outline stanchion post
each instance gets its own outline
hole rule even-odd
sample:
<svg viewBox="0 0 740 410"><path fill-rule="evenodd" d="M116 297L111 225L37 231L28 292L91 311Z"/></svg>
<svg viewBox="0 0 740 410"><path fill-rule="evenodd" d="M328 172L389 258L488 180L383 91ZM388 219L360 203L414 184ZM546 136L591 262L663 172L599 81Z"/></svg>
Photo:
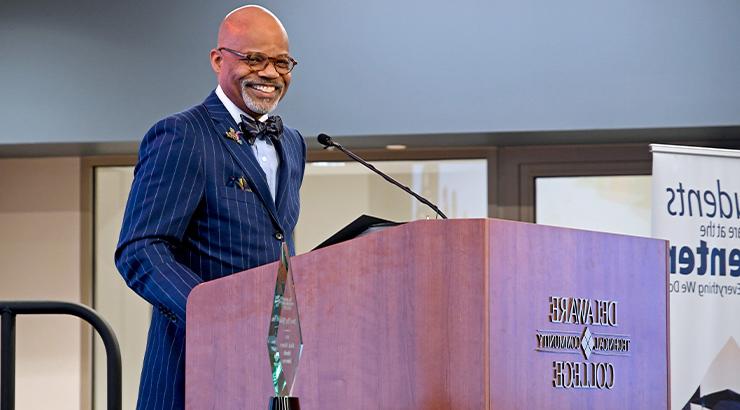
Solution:
<svg viewBox="0 0 740 410"><path fill-rule="evenodd" d="M15 314L10 308L4 308L1 313L0 358L0 410L14 410L15 388Z"/></svg>

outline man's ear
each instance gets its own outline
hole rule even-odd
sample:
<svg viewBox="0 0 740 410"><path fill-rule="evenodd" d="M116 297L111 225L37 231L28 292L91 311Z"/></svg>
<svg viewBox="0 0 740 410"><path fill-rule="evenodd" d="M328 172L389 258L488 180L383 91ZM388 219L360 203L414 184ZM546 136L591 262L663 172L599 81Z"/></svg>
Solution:
<svg viewBox="0 0 740 410"><path fill-rule="evenodd" d="M221 69L222 58L222 54L216 49L212 49L210 52L210 58L211 66L213 70L216 74L219 74Z"/></svg>

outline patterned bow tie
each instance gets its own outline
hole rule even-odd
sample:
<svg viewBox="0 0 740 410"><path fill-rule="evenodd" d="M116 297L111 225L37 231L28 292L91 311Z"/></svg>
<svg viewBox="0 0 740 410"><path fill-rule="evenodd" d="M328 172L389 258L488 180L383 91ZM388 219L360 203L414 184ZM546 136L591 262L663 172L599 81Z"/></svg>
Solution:
<svg viewBox="0 0 740 410"><path fill-rule="evenodd" d="M251 145L253 145L256 139L277 141L283 133L283 126L281 118L278 116L271 116L264 122L258 121L245 115L241 114L242 121L239 123L239 127L242 132L247 138L247 142Z"/></svg>

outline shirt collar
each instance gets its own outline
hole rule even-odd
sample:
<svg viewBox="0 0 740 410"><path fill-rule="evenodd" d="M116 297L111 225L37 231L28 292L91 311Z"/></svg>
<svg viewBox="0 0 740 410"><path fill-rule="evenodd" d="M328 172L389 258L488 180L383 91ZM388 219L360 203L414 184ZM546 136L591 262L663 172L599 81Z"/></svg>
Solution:
<svg viewBox="0 0 740 410"><path fill-rule="evenodd" d="M222 89L220 85L218 85L215 92L219 99L237 124L241 123L241 116L242 114L248 117L251 116L242 110L228 98ZM256 120L263 122L267 120L268 116L269 115L265 114Z"/></svg>

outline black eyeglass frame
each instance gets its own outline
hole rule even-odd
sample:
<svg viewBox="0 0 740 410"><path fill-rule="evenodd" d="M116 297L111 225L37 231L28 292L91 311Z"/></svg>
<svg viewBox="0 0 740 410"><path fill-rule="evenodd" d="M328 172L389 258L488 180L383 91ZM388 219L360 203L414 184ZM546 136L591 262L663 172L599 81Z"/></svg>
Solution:
<svg viewBox="0 0 740 410"><path fill-rule="evenodd" d="M226 51L238 57L240 61L244 62L254 71L261 71L267 68L267 64L271 63L277 72L282 75L290 74L298 63L292 56L288 55L276 57L271 57L261 52L249 52L245 53L225 47L218 47L217 51ZM263 67L253 67L248 61L249 55L259 55L265 57L265 62ZM281 72L276 63L278 59L282 58L287 57L291 64L290 68L285 72Z"/></svg>

